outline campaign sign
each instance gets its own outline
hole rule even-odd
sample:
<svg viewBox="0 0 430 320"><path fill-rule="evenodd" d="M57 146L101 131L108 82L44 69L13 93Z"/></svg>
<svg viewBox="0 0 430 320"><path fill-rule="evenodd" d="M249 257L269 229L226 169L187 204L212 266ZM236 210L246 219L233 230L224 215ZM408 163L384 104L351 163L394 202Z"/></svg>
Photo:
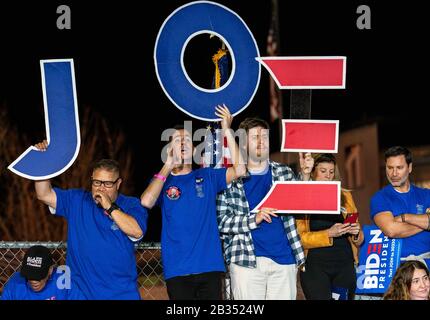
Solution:
<svg viewBox="0 0 430 320"><path fill-rule="evenodd" d="M338 149L339 125L339 120L314 120L292 119L282 119L282 128L283 132L282 139L281 152L296 152L329 153L337 153Z"/></svg>
<svg viewBox="0 0 430 320"><path fill-rule="evenodd" d="M388 288L395 273L400 263L402 240L389 238L383 234L379 228L373 225L363 225L364 241L360 249L360 254L359 265L357 268L357 285L356 294L385 293Z"/></svg>
<svg viewBox="0 0 430 320"><path fill-rule="evenodd" d="M44 109L45 114L46 136L49 146L46 152L42 152L33 146L28 147L26 151L19 156L14 162L9 165L8 169L20 176L33 180L43 180L52 178L59 175L68 169L73 163L78 156L80 145L80 135L78 111L73 59L57 59L55 60L40 60L41 69Z"/></svg>
<svg viewBox="0 0 430 320"><path fill-rule="evenodd" d="M157 36L154 51L154 61L157 78L165 94L176 107L185 113L197 119L209 121L221 120L214 114L216 105L226 104L233 115L237 115L250 104L257 90L260 80L261 64L265 67L280 89L344 89L346 77L346 56L260 57L258 46L251 31L241 17L236 13L223 5L209 1L195 1L181 6L171 13L163 23ZM195 84L188 74L184 62L184 52L189 42L196 36L205 33L217 36L227 47L232 60L232 68L229 80L219 88L213 89L203 88Z"/></svg>
<svg viewBox="0 0 430 320"><path fill-rule="evenodd" d="M264 207L277 209L277 213L302 214L340 214L340 194L341 190L339 181L279 181L274 183L268 193L256 207L251 212L256 212Z"/></svg>
<svg viewBox="0 0 430 320"><path fill-rule="evenodd" d="M280 89L344 89L346 78L346 56L336 56L332 57L328 56L312 57L307 57L262 57L257 59L268 71Z"/></svg>
<svg viewBox="0 0 430 320"><path fill-rule="evenodd" d="M154 59L156 74L163 91L175 106L185 113L197 119L209 121L220 121L215 114L215 106L225 103L233 115L238 114L250 104L257 90L260 79L261 65L254 59L260 55L257 44L248 27L238 14L226 7L217 3L208 1L196 1L182 6L175 10L164 22L158 33L154 50ZM230 77L224 85L215 89L207 89L197 86L188 75L184 63L184 53L188 43L194 37L203 33L216 35L226 46L232 59L232 69Z"/></svg>

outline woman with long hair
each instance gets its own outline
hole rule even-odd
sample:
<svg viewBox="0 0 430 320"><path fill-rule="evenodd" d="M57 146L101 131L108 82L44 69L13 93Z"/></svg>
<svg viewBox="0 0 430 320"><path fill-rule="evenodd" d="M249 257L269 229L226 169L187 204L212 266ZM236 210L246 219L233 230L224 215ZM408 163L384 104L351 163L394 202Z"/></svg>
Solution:
<svg viewBox="0 0 430 320"><path fill-rule="evenodd" d="M403 262L397 270L393 278L389 287L383 297L384 300L430 300L430 288L429 271L423 262L415 260Z"/></svg>
<svg viewBox="0 0 430 320"><path fill-rule="evenodd" d="M356 288L356 279L355 266L358 262L358 249L364 239L358 219L354 221L347 221L347 216L352 213L357 214L357 210L350 191L342 188L341 195L341 214L323 214L305 215L296 219L297 227L307 258L306 262L300 273L301 285L307 300L332 300L332 293L337 291L347 294L348 299L352 299ZM311 173L312 180L319 181L327 181L340 180L335 157L331 154L314 154L314 166Z"/></svg>

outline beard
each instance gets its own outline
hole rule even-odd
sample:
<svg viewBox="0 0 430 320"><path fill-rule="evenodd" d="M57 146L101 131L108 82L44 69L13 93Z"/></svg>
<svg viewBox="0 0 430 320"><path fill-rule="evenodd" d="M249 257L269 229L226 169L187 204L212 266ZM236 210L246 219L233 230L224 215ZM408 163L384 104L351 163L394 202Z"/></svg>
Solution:
<svg viewBox="0 0 430 320"><path fill-rule="evenodd" d="M388 178L389 181L393 187L401 187L405 185L408 179L407 175L406 177L403 178L399 180L394 181L390 178Z"/></svg>
<svg viewBox="0 0 430 320"><path fill-rule="evenodd" d="M269 159L269 153L266 151L260 152L262 151L257 151L254 153L250 153L249 155L249 159L256 162L261 162L265 161Z"/></svg>

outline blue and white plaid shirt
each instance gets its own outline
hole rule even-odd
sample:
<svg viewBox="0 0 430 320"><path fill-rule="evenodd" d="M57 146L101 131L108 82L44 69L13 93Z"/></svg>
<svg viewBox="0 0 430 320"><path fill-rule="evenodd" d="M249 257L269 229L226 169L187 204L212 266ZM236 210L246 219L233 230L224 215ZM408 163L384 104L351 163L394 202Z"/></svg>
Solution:
<svg viewBox="0 0 430 320"><path fill-rule="evenodd" d="M256 217L256 213L251 213L250 211L242 180L241 178L232 182L227 189L218 195L217 200L217 217L219 229L224 248L224 253L227 264L233 263L245 267L256 268L256 259L251 231L257 228ZM285 231L295 257L297 267L301 266L305 261L304 251L296 228L294 216L288 215L282 215ZM269 161L272 174L272 183L276 181L293 181L297 180L291 168L285 165L271 161Z"/></svg>

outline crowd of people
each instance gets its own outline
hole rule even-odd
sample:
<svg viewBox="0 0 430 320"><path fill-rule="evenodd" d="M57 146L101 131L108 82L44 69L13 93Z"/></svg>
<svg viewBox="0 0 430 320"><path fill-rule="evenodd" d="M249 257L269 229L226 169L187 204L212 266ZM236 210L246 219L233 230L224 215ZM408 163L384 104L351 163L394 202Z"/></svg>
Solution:
<svg viewBox="0 0 430 320"><path fill-rule="evenodd" d="M91 190L54 188L49 180L35 181L36 197L46 205L54 216L64 217L68 221L66 269L56 266L49 250L41 246L30 247L25 254L20 271L14 274L3 288L2 300L119 299L140 300L134 251L134 244L142 239L147 229L148 211L155 206L160 207L162 217L161 248L163 272L169 298L173 300L194 299L214 300L222 299L223 274L229 272L233 299L238 300L294 300L297 296L296 281L300 281L306 300L331 300L334 288L345 290L347 299L354 299L359 250L364 238L359 219L347 219L357 213L351 190L341 189L341 209L338 215L308 214L303 215L279 214L276 208L265 208L253 212L276 181L341 181L334 154L299 154L300 172L295 173L289 166L271 160L269 156L269 126L263 119L247 118L238 127L246 133L246 144L238 145L231 129L233 117L226 106L217 106L216 111L231 154L232 166L225 168L194 168L192 132L181 126L176 126L167 147L167 159L161 168L153 177L139 199L119 192L122 182L120 166L115 160L105 159L96 162L91 170ZM385 154L386 174L389 184L374 195L370 203L371 218L387 237L403 239L400 264L387 291L379 298L390 300L425 300L429 299L430 221L430 191L413 185L409 178L412 168L412 155L408 149L397 146L387 150ZM42 152L50 148L46 140L35 145Z"/></svg>

